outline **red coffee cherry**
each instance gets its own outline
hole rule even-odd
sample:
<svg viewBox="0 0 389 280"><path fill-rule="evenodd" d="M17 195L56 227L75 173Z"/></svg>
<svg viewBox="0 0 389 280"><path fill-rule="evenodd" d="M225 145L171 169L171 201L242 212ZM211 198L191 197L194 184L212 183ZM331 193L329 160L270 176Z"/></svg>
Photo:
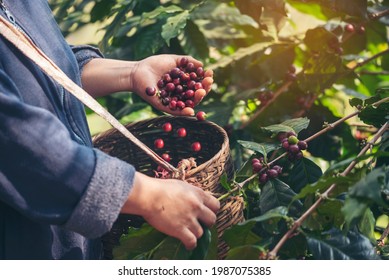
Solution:
<svg viewBox="0 0 389 280"><path fill-rule="evenodd" d="M153 87L147 87L146 90L145 89L147 95L150 96L154 96L156 93L157 92L155 88Z"/></svg>
<svg viewBox="0 0 389 280"><path fill-rule="evenodd" d="M154 141L154 145L156 149L162 149L164 147L164 143L163 139L159 139L161 138L157 139Z"/></svg>
<svg viewBox="0 0 389 280"><path fill-rule="evenodd" d="M165 153L160 156L165 160L165 161L170 162L171 158L169 154Z"/></svg>
<svg viewBox="0 0 389 280"><path fill-rule="evenodd" d="M207 115L206 114L204 111L200 111L196 113L196 116L197 120L202 121L206 120Z"/></svg>
<svg viewBox="0 0 389 280"><path fill-rule="evenodd" d="M162 127L164 131L164 132L168 132L172 131L172 124L169 122L165 122L167 123L164 123Z"/></svg>
<svg viewBox="0 0 389 280"><path fill-rule="evenodd" d="M253 171L256 173L259 173L262 169L263 167L261 163L260 162L256 162L252 164Z"/></svg>
<svg viewBox="0 0 389 280"><path fill-rule="evenodd" d="M192 151L197 152L199 152L201 150L201 146L200 142L194 142L194 144L193 142L191 146L192 150Z"/></svg>
<svg viewBox="0 0 389 280"><path fill-rule="evenodd" d="M186 137L187 133L187 132L185 128L179 128L177 131L177 135L180 137Z"/></svg>
<svg viewBox="0 0 389 280"><path fill-rule="evenodd" d="M350 33L356 32L355 31L355 26L352 24L347 24L345 27L345 31L349 32Z"/></svg>

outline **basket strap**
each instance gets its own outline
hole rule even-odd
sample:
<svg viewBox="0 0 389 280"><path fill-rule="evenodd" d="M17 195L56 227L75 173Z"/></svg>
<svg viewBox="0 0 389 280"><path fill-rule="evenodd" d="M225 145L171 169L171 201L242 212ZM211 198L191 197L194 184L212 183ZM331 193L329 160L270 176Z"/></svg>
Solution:
<svg viewBox="0 0 389 280"><path fill-rule="evenodd" d="M0 33L25 55L41 68L45 73L56 81L84 104L109 123L127 138L145 152L153 160L158 164L172 173L174 177L180 177L179 170L164 160L156 153L138 139L123 125L102 106L84 90L70 79L59 67L36 46L32 40L19 30L7 20L4 17L0 16Z"/></svg>

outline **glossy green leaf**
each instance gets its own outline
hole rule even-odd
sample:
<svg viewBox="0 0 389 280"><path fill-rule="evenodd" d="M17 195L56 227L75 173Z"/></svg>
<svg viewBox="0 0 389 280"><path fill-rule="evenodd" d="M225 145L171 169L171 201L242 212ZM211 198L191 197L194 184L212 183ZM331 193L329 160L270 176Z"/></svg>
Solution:
<svg viewBox="0 0 389 280"><path fill-rule="evenodd" d="M310 122L308 118L297 118L295 119L286 120L280 124L270 125L271 126L262 127L261 129L268 131L270 131L273 135L274 136L282 132L288 132L292 131L296 133L297 134L301 131L307 128Z"/></svg>
<svg viewBox="0 0 389 280"><path fill-rule="evenodd" d="M193 14L194 19L205 19L211 22L216 22L222 25L226 25L231 27L237 25L248 25L257 28L259 27L257 22L251 17L240 13L239 9L235 7L230 6L224 3L218 3L214 1L209 1L208 5L203 5L196 10Z"/></svg>
<svg viewBox="0 0 389 280"><path fill-rule="evenodd" d="M190 258L191 254L191 252L187 250L186 249L181 241L175 238L171 237L166 237L161 244L157 248L153 250L153 253L151 259L154 260L186 260Z"/></svg>
<svg viewBox="0 0 389 280"><path fill-rule="evenodd" d="M204 35L196 24L192 20L188 20L186 25L182 33L178 37L180 44L186 53L198 59L205 60L209 57L209 50L208 45L206 39Z"/></svg>
<svg viewBox="0 0 389 280"><path fill-rule="evenodd" d="M359 233L351 231L346 235L338 230L330 230L332 231L325 232L319 237L308 236L307 239L309 249L315 259L320 260L375 260L379 259L374 248L368 239Z"/></svg>
<svg viewBox="0 0 389 280"><path fill-rule="evenodd" d="M290 172L289 179L288 181L293 190L298 193L304 187L309 184L315 183L323 174L321 168L315 163L309 159L303 158L295 164Z"/></svg>
<svg viewBox="0 0 389 280"><path fill-rule="evenodd" d="M182 31L185 27L190 16L189 11L184 11L174 16L168 18L166 23L162 26L162 32L161 34L163 39L164 39L168 46L170 45L170 40L173 38L177 37Z"/></svg>
<svg viewBox="0 0 389 280"><path fill-rule="evenodd" d="M195 249L191 252L190 259L195 260L201 260L205 259L208 254L208 251L211 243L212 237L211 230L204 226L202 226L204 232L202 236L197 240L197 245Z"/></svg>
<svg viewBox="0 0 389 280"><path fill-rule="evenodd" d="M301 211L302 203L297 200L293 200L296 194L290 187L278 179L274 179L267 182L263 188L262 193L260 197L260 205L261 213L265 213L273 209L281 206L288 207L289 211L292 216L297 215Z"/></svg>
<svg viewBox="0 0 389 280"><path fill-rule="evenodd" d="M253 234L252 229L256 221L250 220L252 222L248 222L243 224L238 224L233 226L225 231L222 238L228 244L230 248L233 248L246 245L256 244L262 239L254 233Z"/></svg>
<svg viewBox="0 0 389 280"><path fill-rule="evenodd" d="M259 143L248 141L238 140L238 143L243 146L243 147L259 153L265 157L266 157L268 153L277 149L280 148L278 144L266 143Z"/></svg>
<svg viewBox="0 0 389 280"><path fill-rule="evenodd" d="M116 1L112 0L108 0L110 1L103 1L95 2L95 4L90 13L91 17L91 22L95 22L104 18L108 16L110 12L112 7L116 4Z"/></svg>
<svg viewBox="0 0 389 280"><path fill-rule="evenodd" d="M209 244L207 253L205 257L203 258L206 260L214 260L218 259L218 243L219 245L218 231L215 225L210 229L211 237L210 244Z"/></svg>
<svg viewBox="0 0 389 280"><path fill-rule="evenodd" d="M166 235L156 230L148 224L144 224L140 229L132 228L129 229L128 234L123 235L120 239L120 245L114 248L113 253L114 259L132 259L139 255L147 253L160 243L166 238Z"/></svg>
<svg viewBox="0 0 389 280"><path fill-rule="evenodd" d="M247 245L245 246L237 247L230 250L226 256L226 260L258 260L260 255L265 251L264 249L259 246Z"/></svg>
<svg viewBox="0 0 389 280"><path fill-rule="evenodd" d="M168 6L159 6L155 9L152 11L148 12L144 12L142 15L142 19L141 23L146 21L149 20L160 18L164 18L167 14L171 14L178 13L183 11L183 9L175 5L170 5Z"/></svg>
<svg viewBox="0 0 389 280"><path fill-rule="evenodd" d="M355 179L354 179L347 177L321 177L316 183L307 185L301 189L301 190L295 197L295 199L301 199L306 197L311 194L323 193L325 190L329 188L332 184L336 184L339 186L343 185L344 187L342 188L348 188L351 184L355 183Z"/></svg>
<svg viewBox="0 0 389 280"><path fill-rule="evenodd" d="M232 54L227 55L220 58L217 62L213 64L208 66L209 69L214 69L227 67L229 65L244 58L257 54L263 51L272 44L268 42L260 42L262 43L257 43L253 44L248 47L244 47L240 48L235 52Z"/></svg>

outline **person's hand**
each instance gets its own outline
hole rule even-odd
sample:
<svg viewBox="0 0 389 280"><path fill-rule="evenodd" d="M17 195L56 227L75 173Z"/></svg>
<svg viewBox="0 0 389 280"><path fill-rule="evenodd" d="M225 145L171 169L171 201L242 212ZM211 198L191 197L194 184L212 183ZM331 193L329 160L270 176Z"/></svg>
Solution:
<svg viewBox="0 0 389 280"><path fill-rule="evenodd" d="M195 248L197 244L197 239L203 235L203 229L201 223L210 228L216 221L216 214L220 207L220 203L215 197L199 188L189 184L183 181L171 179L160 179L149 177L137 172L134 180L134 184L127 201L122 209L122 213L133 214L142 216L149 224L158 230L166 234L181 240L186 248L190 250Z"/></svg>
<svg viewBox="0 0 389 280"><path fill-rule="evenodd" d="M179 65L179 62L182 57L185 57L197 67L203 66L201 62L189 56L167 55L156 55L144 59L136 63L136 64L132 69L129 80L131 90L137 94L155 108L173 115L194 115L194 111L193 108L187 107L182 110L172 110L167 106L162 105L160 98L156 95L154 96L148 96L145 92L146 87L155 87L157 90L157 82L161 79L162 75L168 72ZM211 89L213 81L213 71L208 69L205 73L205 77L202 82L204 89L198 90L195 93L194 102L196 106Z"/></svg>

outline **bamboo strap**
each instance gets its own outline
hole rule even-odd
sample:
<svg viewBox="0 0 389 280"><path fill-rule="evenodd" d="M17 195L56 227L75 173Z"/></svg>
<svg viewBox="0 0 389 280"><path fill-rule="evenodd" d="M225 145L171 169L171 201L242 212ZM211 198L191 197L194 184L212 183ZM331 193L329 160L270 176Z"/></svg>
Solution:
<svg viewBox="0 0 389 280"><path fill-rule="evenodd" d="M75 83L48 57L23 33L7 20L4 17L0 16L0 33L25 55L40 67L45 73L56 81L84 104L109 123L127 138L141 149L157 163L172 173L174 177L182 176L181 172L170 164L168 163L152 150L138 139L123 125L102 106L84 90Z"/></svg>

